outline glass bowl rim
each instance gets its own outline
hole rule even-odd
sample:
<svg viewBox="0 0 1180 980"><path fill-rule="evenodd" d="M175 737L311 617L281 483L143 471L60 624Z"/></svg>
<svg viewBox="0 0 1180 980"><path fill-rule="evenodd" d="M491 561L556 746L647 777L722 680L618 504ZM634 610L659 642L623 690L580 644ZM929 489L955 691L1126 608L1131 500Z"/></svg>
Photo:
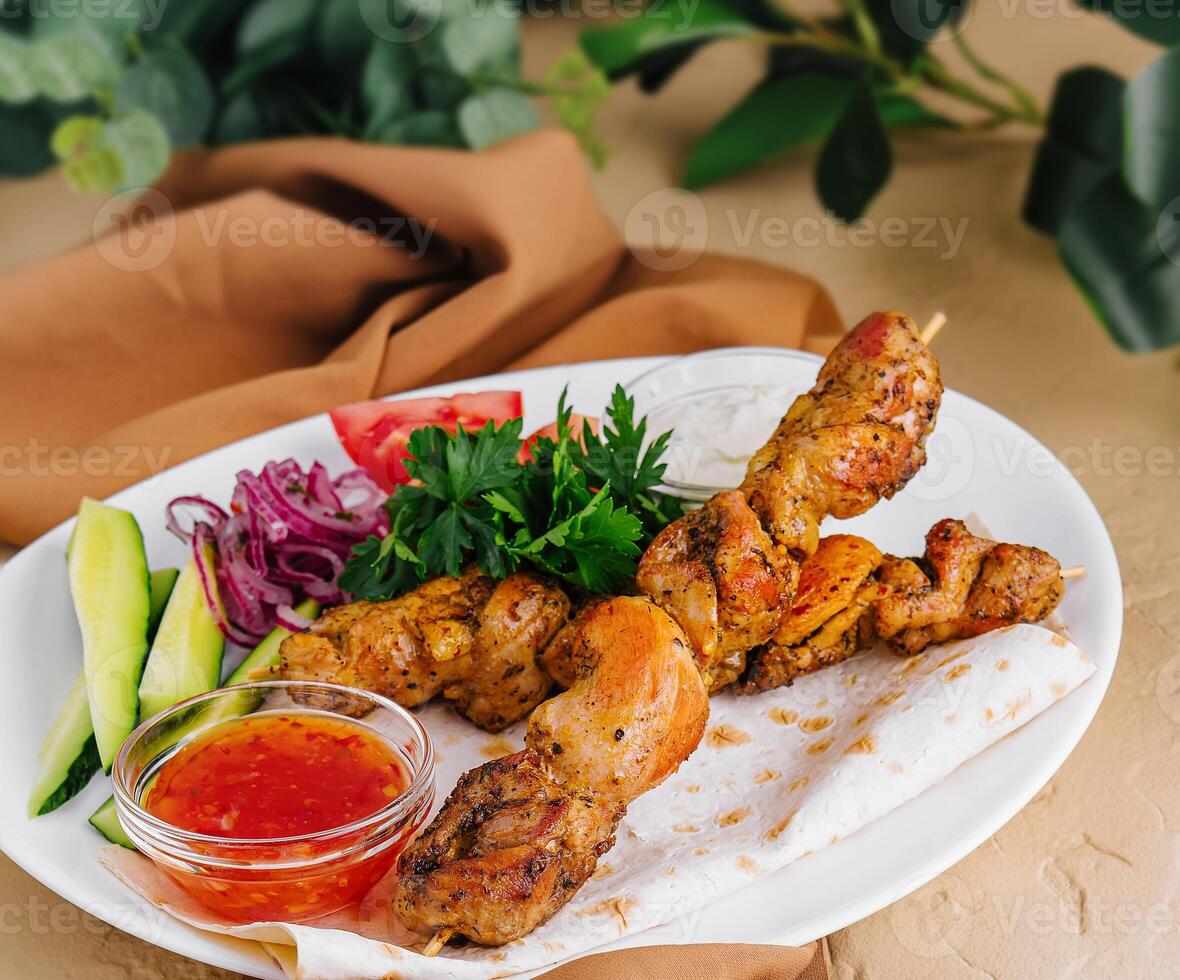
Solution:
<svg viewBox="0 0 1180 980"><path fill-rule="evenodd" d="M739 345L702 350L667 358L624 383L622 387L628 396L637 397L636 388L653 377L678 365L730 358L737 359L745 357L770 358L820 364L825 360L822 355L796 348L747 345ZM716 493L734 489L733 487L673 480L664 477L659 488L668 495L695 502L706 500ZM652 416L667 406L692 395L695 390L686 386L644 410L644 416ZM742 386L732 385L709 390L737 390ZM783 406L784 415L789 406Z"/></svg>
<svg viewBox="0 0 1180 980"><path fill-rule="evenodd" d="M226 848L279 847L320 842L385 825L392 819L411 814L433 790L435 770L435 755L432 741L425 727L414 714L384 696L355 687L320 681L273 679L217 688L191 697L177 703L142 722L125 740L116 756L111 773L116 811L125 810L134 823L140 823L183 846L190 844L208 844ZM312 688L327 694L358 696L373 702L375 707L387 709L410 726L423 747L423 758L406 790L374 813L346 824L312 833L270 838L242 838L215 836L189 831L156 817L138 803L127 778L127 761L132 749L145 735L149 729L169 716L220 695L252 690L283 690L292 688ZM338 857L338 852L326 852L301 863L314 864ZM260 868L273 864L287 866L290 862L252 861L252 865ZM215 855L199 855L201 862L218 862ZM251 717L249 713L224 722ZM153 834L152 847L160 847ZM347 852L363 839L343 849ZM379 735L389 741L389 737L378 731Z"/></svg>

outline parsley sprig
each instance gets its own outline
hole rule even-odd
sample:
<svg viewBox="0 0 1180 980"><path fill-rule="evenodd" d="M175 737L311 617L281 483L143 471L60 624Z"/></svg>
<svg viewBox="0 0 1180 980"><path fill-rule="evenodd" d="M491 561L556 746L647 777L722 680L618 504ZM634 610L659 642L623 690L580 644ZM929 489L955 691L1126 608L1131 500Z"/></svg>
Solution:
<svg viewBox="0 0 1180 980"><path fill-rule="evenodd" d="M372 536L354 548L339 583L358 598L391 598L436 575L456 575L470 561L497 578L528 564L593 593L627 589L643 549L659 530L684 512L680 500L657 492L666 466L660 461L671 434L666 432L647 444L646 420L634 420L634 403L619 386L614 390L601 435L584 422L580 433L575 433L564 391L557 407L557 438L540 437L521 463L521 419L487 424L473 433L460 428L452 435L436 425L413 431L408 442L407 471L415 482L398 487L386 503L392 530L383 538Z"/></svg>

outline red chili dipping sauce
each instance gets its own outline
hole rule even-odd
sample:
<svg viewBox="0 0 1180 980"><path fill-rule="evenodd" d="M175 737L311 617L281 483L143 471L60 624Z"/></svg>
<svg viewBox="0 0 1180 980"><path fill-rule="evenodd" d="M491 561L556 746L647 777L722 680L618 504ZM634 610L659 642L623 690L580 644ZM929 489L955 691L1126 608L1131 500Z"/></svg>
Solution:
<svg viewBox="0 0 1180 980"><path fill-rule="evenodd" d="M171 866L164 869L201 902L232 919L250 921L309 919L336 910L361 897L386 874L416 827L375 829L374 822L346 828L377 814L404 793L411 781L406 763L395 746L368 727L343 717L309 712L255 715L217 725L177 751L162 767L140 804L144 810L175 828L195 834L232 840L214 843L192 840L189 847L212 860L196 873ZM320 834L312 840L283 840Z"/></svg>

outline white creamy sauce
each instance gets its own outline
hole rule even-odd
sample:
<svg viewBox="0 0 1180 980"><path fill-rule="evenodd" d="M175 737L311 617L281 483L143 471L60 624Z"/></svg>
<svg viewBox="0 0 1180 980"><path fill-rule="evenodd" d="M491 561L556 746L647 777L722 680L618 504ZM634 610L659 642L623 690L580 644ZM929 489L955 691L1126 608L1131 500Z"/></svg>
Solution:
<svg viewBox="0 0 1180 980"><path fill-rule="evenodd" d="M686 397L653 412L649 420L649 431L656 434L672 428L674 433L665 457L668 467L664 479L675 483L721 488L735 487L743 478L748 460L768 440L798 391L784 386L753 385L748 387Z"/></svg>

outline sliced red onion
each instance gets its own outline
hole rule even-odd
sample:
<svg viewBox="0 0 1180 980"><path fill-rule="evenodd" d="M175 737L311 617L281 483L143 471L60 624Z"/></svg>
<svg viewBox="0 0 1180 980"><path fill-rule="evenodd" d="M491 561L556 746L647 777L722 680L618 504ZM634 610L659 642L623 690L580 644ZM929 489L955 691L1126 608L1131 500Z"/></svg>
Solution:
<svg viewBox="0 0 1180 980"><path fill-rule="evenodd" d="M290 630L305 629L309 623L292 608L305 597L327 604L349 601L337 583L351 548L371 534L381 534L389 528L384 493L364 470L349 471L332 480L323 465L315 462L306 472L292 459L268 462L258 474L239 471L228 512L200 495L179 496L167 506L167 529L192 545L208 607L224 636L244 646L256 645L276 624ZM189 530L181 523L181 513L193 511L194 524ZM210 544L218 557L213 568L208 561Z"/></svg>

